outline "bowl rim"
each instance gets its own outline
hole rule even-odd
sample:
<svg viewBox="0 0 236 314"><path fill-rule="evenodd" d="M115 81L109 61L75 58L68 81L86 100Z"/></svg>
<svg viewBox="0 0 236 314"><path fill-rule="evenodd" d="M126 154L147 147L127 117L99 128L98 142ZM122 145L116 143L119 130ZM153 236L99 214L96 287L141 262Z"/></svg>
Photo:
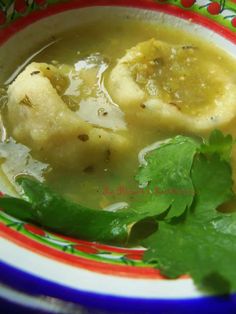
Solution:
<svg viewBox="0 0 236 314"><path fill-rule="evenodd" d="M207 296L199 298L185 299L181 300L175 299L161 299L135 298L115 296L107 294L107 295L69 288L48 280L43 279L34 275L26 273L16 268L1 262L0 263L0 277L2 282L8 286L13 287L16 291L20 291L32 296L38 297L39 298L45 295L45 287L47 292L46 296L72 303L87 308L96 308L96 310L101 310L110 313L114 310L118 312L139 313L141 314L146 313L157 313L183 314L198 314L201 312L210 314L217 313L221 313L225 312L229 314L235 312L236 299L236 295L216 297L214 296Z"/></svg>
<svg viewBox="0 0 236 314"><path fill-rule="evenodd" d="M181 4L183 0L88 0L71 0L66 2L58 0L47 0L49 5L43 9L39 6L37 10L29 11L25 14L18 15L18 19L13 20L10 24L3 25L0 29L0 45L9 39L13 35L20 30L37 21L46 17L66 11L81 8L99 6L112 6L136 8L157 11L169 14L187 20L194 20L194 23L198 24L214 31L233 43L236 43L236 29L233 31L218 21L217 18L222 15L224 21L228 16L224 14L225 10L229 15L231 14L236 17L236 0L225 0L219 14L211 14L201 11L206 5L211 3L212 0L193 0L194 6L185 7ZM199 7L197 13L193 9L195 5ZM225 6L229 3L229 7Z"/></svg>

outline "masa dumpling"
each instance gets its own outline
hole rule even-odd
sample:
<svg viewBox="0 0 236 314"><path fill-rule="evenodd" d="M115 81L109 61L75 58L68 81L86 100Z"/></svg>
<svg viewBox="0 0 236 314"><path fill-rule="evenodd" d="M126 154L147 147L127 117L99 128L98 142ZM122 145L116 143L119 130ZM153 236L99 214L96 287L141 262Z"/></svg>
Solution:
<svg viewBox="0 0 236 314"><path fill-rule="evenodd" d="M127 139L120 133L125 127L123 115L117 106L106 103L106 109L107 115L102 114L98 122L91 123L82 118L78 113L76 109L71 108L66 100L63 96L70 85L70 81L63 71L51 65L44 63L31 63L16 79L8 88L8 98L7 113L8 127L12 135L15 139L31 148L36 155L41 157L44 161L51 162L55 165L73 168L78 168L85 169L96 164L102 165L110 158L117 156L126 150L129 144ZM103 128L102 125L101 119L105 120ZM87 73L87 80L92 74ZM84 71L83 75L85 80L86 73ZM83 76L79 82L83 82Z"/></svg>
<svg viewBox="0 0 236 314"><path fill-rule="evenodd" d="M221 128L232 120L236 115L236 87L229 76L224 73L222 67L218 66L214 59L211 61L198 58L199 48L191 45L171 45L155 39L151 39L140 43L128 50L124 56L120 59L112 70L107 84L113 99L122 109L126 114L128 119L137 120L139 125L144 127L153 128L191 131L192 132L207 132L215 128Z"/></svg>

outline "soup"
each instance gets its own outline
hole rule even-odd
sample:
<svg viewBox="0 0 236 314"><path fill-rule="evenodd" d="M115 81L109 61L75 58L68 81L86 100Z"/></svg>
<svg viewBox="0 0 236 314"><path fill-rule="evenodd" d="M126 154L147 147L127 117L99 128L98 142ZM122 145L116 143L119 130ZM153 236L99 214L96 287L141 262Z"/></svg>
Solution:
<svg viewBox="0 0 236 314"><path fill-rule="evenodd" d="M211 130L218 128L226 132L235 133L231 125L236 111L234 107L236 100L236 92L235 61L218 48L182 31L161 25L134 20L117 19L112 21L108 19L99 22L99 27L95 24L91 23L62 35L60 39L34 57L33 62L8 88L8 105L2 109L3 123L8 138L12 137L32 150L33 157L50 165L50 169L44 175L48 184L62 194L84 205L95 208L104 208L116 202L128 202L134 198L143 198L137 191L139 186L134 177L139 165L138 153L144 148L154 143L178 134L207 137ZM5 91L8 87L3 87L3 102L6 102ZM41 105L41 110L35 113Z"/></svg>

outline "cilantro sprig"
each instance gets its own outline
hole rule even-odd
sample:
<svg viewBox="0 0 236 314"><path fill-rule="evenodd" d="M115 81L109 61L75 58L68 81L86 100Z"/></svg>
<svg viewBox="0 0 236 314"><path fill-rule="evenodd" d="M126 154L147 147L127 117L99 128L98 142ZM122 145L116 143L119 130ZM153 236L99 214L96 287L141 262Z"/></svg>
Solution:
<svg viewBox="0 0 236 314"><path fill-rule="evenodd" d="M149 198L142 204L138 204L137 206L141 211L145 210L149 213L152 212L156 215L166 212L168 218L177 217L181 215L191 206L194 196L194 189L190 174L194 157L198 148L199 144L190 138L182 136L178 136L173 139L159 148L149 153L146 158L146 164L140 167L139 171L136 178L141 186L147 186L150 192Z"/></svg>
<svg viewBox="0 0 236 314"><path fill-rule="evenodd" d="M147 250L144 256L144 261L158 267L163 274L170 278L175 278L183 274L189 274L199 288L220 293L227 293L236 290L236 274L234 267L236 260L236 212L226 213L218 211L219 207L226 203L234 200L232 173L230 160L233 141L230 135L225 136L220 131L214 130L208 140L194 139L184 136L178 136L149 152L145 157L146 163L140 167L136 177L137 181L144 189L148 189L147 198L138 203L132 203L129 208L114 212L110 212L87 208L66 199L54 192L44 184L28 177L21 177L16 180L22 190L22 199L5 196L0 199L0 205L5 212L20 219L36 223L41 226L60 233L89 240L126 245L132 237L133 230L140 230L143 222L151 221L157 227L150 229L149 233L145 232L136 237Z"/></svg>
<svg viewBox="0 0 236 314"><path fill-rule="evenodd" d="M218 211L219 206L234 199L232 174L232 170L229 162L233 143L231 136L224 136L218 131L214 131L211 135L208 142L206 142L200 146L195 155L191 170L191 178L195 192L195 196L191 207L178 219L159 221L158 230L142 243L148 249L144 256L144 261L151 263L160 269L163 274L170 278L175 278L183 274L188 274L191 276L198 287L216 293L228 293L232 291L236 291L236 274L235 270L236 254L236 212L226 214Z"/></svg>

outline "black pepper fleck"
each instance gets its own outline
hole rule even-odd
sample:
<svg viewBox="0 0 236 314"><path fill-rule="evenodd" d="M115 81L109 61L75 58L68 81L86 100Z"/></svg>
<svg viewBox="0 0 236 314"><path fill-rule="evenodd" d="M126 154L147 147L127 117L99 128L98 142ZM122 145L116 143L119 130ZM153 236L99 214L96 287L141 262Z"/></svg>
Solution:
<svg viewBox="0 0 236 314"><path fill-rule="evenodd" d="M183 51L184 50L193 49L197 49L197 47L189 45L186 45L182 46Z"/></svg>
<svg viewBox="0 0 236 314"><path fill-rule="evenodd" d="M40 71L34 71L29 74L32 76L40 73Z"/></svg>
<svg viewBox="0 0 236 314"><path fill-rule="evenodd" d="M107 149L105 153L105 161L108 162L109 162L111 157L111 153L110 149Z"/></svg>
<svg viewBox="0 0 236 314"><path fill-rule="evenodd" d="M89 136L86 134L80 134L79 136L78 134L78 139L79 139L84 142L89 140Z"/></svg>
<svg viewBox="0 0 236 314"><path fill-rule="evenodd" d="M84 169L83 171L86 173L93 173L95 169L94 170L94 166L91 165L85 168Z"/></svg>
<svg viewBox="0 0 236 314"><path fill-rule="evenodd" d="M180 107L174 102L169 102L170 105L174 106L177 110L181 111Z"/></svg>

